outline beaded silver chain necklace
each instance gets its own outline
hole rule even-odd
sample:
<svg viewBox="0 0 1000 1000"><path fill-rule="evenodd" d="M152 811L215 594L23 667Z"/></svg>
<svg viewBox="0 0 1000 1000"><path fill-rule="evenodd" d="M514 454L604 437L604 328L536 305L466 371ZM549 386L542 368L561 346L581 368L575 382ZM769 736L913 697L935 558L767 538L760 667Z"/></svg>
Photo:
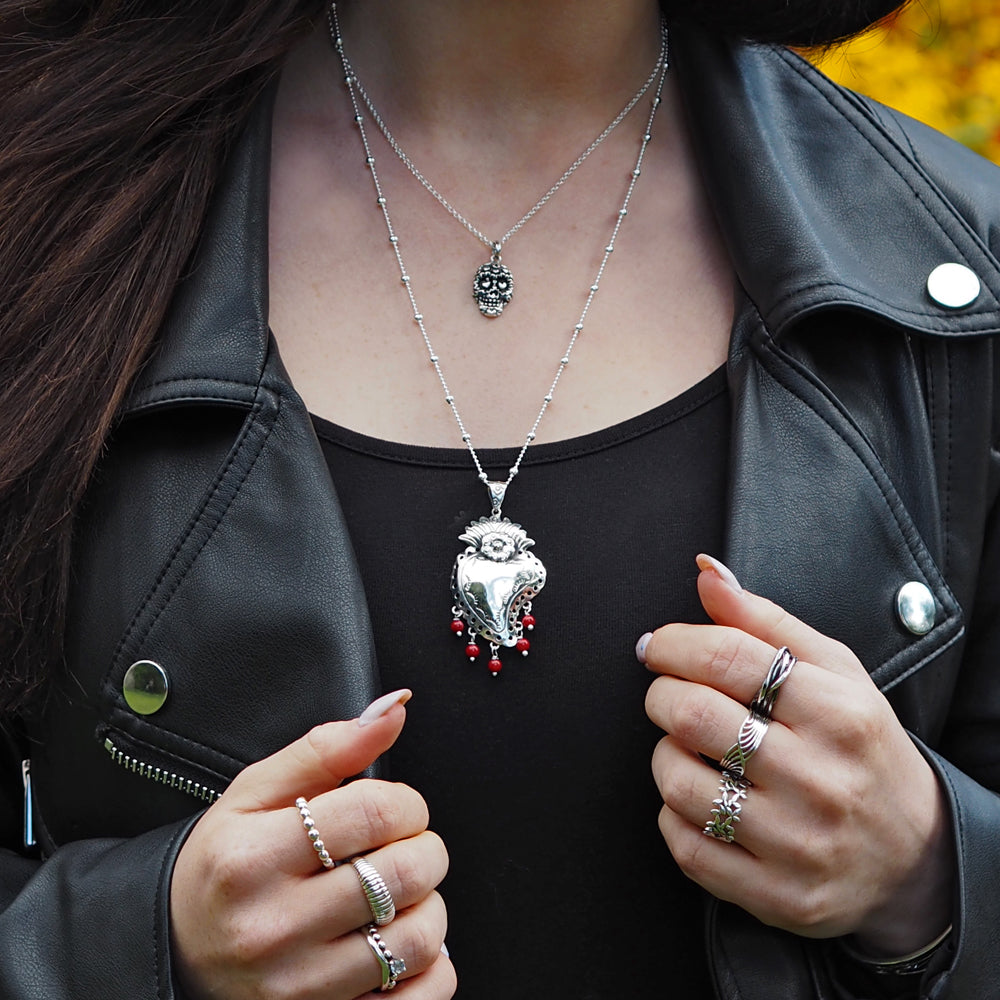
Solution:
<svg viewBox="0 0 1000 1000"><path fill-rule="evenodd" d="M448 213L490 250L490 259L478 267L473 278L472 293L481 314L488 318L498 318L513 298L514 278L509 266L502 262L502 251L506 243L533 218L587 159L630 113L658 78L667 60L667 38L665 30L661 35L661 45L657 61L644 83L606 128L597 136L531 208L497 240L491 239L447 200L419 169L391 132L344 52L335 3L331 3L328 14L332 40L340 56L345 73L353 79L353 90L361 99L386 141L409 171Z"/></svg>
<svg viewBox="0 0 1000 1000"><path fill-rule="evenodd" d="M661 24L661 54L657 64L656 88L635 164L629 176L626 192L580 315L536 417L504 482L491 480L485 472L447 382L439 358L430 340L389 213L388 202L378 175L361 108L357 80L344 53L343 40L338 27L335 4L331 3L328 13L331 40L340 57L358 131L380 209L410 307L442 389L478 475L488 494L491 513L470 523L458 538L468 545L456 558L450 580L453 599L451 629L458 637L465 635L465 655L474 663L483 652L477 640L486 640L490 650L488 668L495 677L501 670L500 650L505 646L527 656L531 645L525 633L533 630L536 623L531 603L546 584L546 569L539 559L527 550L535 544L520 525L501 515L503 502L552 399L582 331L627 213L649 142L668 67L666 26Z"/></svg>

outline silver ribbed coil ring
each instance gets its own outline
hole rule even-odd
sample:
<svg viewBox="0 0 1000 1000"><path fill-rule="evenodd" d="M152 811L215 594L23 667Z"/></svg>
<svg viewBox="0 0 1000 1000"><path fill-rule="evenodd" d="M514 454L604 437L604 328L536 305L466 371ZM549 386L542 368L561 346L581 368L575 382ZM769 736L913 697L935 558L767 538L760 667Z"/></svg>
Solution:
<svg viewBox="0 0 1000 1000"><path fill-rule="evenodd" d="M383 878L377 870L365 857L355 857L351 862L358 875L375 924L379 926L385 926L395 918L395 904L391 893Z"/></svg>

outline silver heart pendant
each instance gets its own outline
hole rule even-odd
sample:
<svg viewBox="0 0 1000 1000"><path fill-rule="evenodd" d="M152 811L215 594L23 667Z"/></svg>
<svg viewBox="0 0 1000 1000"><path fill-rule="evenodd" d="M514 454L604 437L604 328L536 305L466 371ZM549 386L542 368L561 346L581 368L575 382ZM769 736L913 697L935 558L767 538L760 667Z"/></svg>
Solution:
<svg viewBox="0 0 1000 1000"><path fill-rule="evenodd" d="M461 636L463 624L469 631L466 653L473 660L480 654L475 642L476 635L484 637L494 648L489 667L494 674L499 671L498 646L515 647L526 656L529 644L523 633L534 626L534 618L530 615L531 601L542 589L546 580L546 568L535 555L526 550L535 543L519 525L506 518L482 517L469 525L459 538L469 545L456 559L452 576L452 592L455 603L453 629Z"/></svg>

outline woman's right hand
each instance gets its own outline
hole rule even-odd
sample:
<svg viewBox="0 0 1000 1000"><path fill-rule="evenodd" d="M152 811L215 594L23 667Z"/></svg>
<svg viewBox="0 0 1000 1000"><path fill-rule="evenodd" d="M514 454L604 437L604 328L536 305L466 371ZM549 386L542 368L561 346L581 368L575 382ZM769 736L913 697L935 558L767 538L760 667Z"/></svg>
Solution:
<svg viewBox="0 0 1000 1000"><path fill-rule="evenodd" d="M380 967L362 931L373 920L355 868L348 864L326 871L306 834L294 799L305 796L323 842L333 858L367 857L384 879L396 903L397 917L378 931L394 956L407 964L395 995L410 1000L447 1000L456 989L455 972L442 950L446 927L445 906L435 889L447 871L447 853L439 836L427 830L428 812L422 797L407 785L364 779L341 783L364 769L396 741L405 720L406 691L380 698L359 720L324 724L268 758L246 768L197 823L178 856L171 882L172 946L180 981L191 1000L321 1000L353 1000L381 985Z"/></svg>

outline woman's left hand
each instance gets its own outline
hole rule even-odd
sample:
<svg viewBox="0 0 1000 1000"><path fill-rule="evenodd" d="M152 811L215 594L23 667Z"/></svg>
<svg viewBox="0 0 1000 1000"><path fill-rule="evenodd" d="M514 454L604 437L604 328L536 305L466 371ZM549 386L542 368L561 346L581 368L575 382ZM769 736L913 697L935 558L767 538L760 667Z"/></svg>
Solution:
<svg viewBox="0 0 1000 1000"><path fill-rule="evenodd" d="M645 699L648 716L667 733L654 751L653 773L664 801L658 824L680 869L714 895L737 904L762 921L811 938L855 934L861 946L876 955L899 955L922 947L940 934L950 921L954 873L953 851L943 796L933 772L855 656L843 644L822 635L767 600L743 590L725 567L700 555L699 596L714 625L670 624L640 641L639 656L657 675ZM720 774L701 759L699 753L718 761L732 746L777 649L785 645L799 659L778 694L767 733L745 770L750 782L731 844L702 834L720 789Z"/></svg>

